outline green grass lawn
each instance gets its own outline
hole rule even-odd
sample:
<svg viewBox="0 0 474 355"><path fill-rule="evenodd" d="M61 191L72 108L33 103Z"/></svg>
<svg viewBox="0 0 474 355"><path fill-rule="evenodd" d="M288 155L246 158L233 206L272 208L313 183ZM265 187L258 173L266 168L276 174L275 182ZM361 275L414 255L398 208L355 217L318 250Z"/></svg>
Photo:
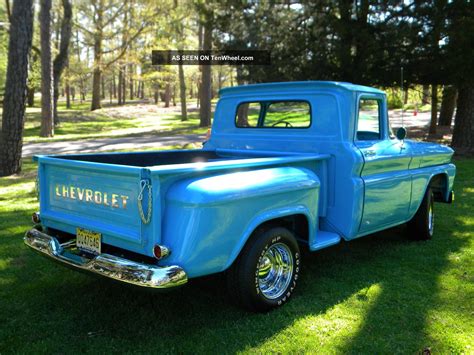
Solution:
<svg viewBox="0 0 474 355"><path fill-rule="evenodd" d="M25 161L23 175L0 179L0 353L80 353L132 352L197 353L273 352L280 353L419 353L427 347L437 354L474 352L473 264L474 206L474 159L456 160L458 171L455 184L456 200L454 205L436 204L436 231L433 241L417 242L405 240L403 227L303 256L304 267L298 288L291 302L270 314L250 314L236 308L229 302L222 276L193 281L183 288L165 294L148 292L123 286L66 269L27 250L22 241L23 234L30 226L30 214L38 208L34 190L35 166Z"/></svg>
<svg viewBox="0 0 474 355"><path fill-rule="evenodd" d="M58 141L66 141L102 138L114 138L149 135L168 135L197 133L204 134L208 128L199 128L199 113L195 103L188 103L188 121L182 122L179 106L172 107L165 109L162 103L158 105L140 102L134 102L121 106L104 104L102 109L90 112L90 102L78 103L72 103L71 109L66 109L64 101L59 101L58 107L61 124L55 128L55 135L51 138L39 137L41 121L41 110L38 106L27 108L25 121L24 138L24 143Z"/></svg>

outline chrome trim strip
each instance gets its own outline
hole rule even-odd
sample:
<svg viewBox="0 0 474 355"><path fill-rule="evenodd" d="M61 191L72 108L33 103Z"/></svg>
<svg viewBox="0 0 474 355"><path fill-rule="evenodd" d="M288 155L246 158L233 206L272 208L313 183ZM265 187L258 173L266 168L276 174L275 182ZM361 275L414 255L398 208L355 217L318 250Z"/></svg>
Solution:
<svg viewBox="0 0 474 355"><path fill-rule="evenodd" d="M181 267L177 266L170 266L162 267L137 262L107 254L101 254L92 258L87 258L72 253L62 246L57 239L36 229L31 229L25 233L24 241L26 245L45 256L73 268L93 273L119 281L143 287L162 289L170 288L183 285L187 282L187 275Z"/></svg>

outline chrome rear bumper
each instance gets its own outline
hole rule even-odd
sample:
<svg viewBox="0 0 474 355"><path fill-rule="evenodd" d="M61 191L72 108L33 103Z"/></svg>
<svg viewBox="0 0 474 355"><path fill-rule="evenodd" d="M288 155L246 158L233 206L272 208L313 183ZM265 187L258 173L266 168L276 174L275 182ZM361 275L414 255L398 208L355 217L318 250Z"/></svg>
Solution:
<svg viewBox="0 0 474 355"><path fill-rule="evenodd" d="M25 244L41 254L72 268L96 274L126 283L144 287L160 289L170 288L182 285L187 282L187 275L181 267L177 266L171 266L161 267L154 265L140 263L108 254L103 254L90 258L71 253L68 249L62 246L56 238L35 229L30 229L25 235L24 240Z"/></svg>

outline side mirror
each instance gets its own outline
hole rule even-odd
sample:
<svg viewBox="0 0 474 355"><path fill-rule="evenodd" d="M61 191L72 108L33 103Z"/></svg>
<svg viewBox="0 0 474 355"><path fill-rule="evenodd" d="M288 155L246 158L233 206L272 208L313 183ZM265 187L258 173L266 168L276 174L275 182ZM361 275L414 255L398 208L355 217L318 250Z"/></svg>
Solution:
<svg viewBox="0 0 474 355"><path fill-rule="evenodd" d="M407 132L406 128L405 127L401 127L397 130L396 135L397 139L400 140L404 140L406 138Z"/></svg>

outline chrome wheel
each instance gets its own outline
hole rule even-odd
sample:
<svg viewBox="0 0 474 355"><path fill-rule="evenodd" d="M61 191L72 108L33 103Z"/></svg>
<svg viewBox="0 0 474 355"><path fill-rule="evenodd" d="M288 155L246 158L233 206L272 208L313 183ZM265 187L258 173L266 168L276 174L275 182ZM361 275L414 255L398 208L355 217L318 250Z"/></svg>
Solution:
<svg viewBox="0 0 474 355"><path fill-rule="evenodd" d="M429 207L428 214L428 226L429 234L432 235L433 235L434 227L434 217L433 204L431 203Z"/></svg>
<svg viewBox="0 0 474 355"><path fill-rule="evenodd" d="M430 187L428 186L420 205L417 211L413 217L408 223L408 228L410 235L411 239L418 240L428 240L432 239L434 232L435 213L434 208L434 198L433 193Z"/></svg>
<svg viewBox="0 0 474 355"><path fill-rule="evenodd" d="M286 244L281 243L277 243L272 245L266 250L264 255L260 259L257 272L258 276L258 286L262 294L268 299L276 299L283 295L287 289L291 281L293 274L293 256L291 250Z"/></svg>

